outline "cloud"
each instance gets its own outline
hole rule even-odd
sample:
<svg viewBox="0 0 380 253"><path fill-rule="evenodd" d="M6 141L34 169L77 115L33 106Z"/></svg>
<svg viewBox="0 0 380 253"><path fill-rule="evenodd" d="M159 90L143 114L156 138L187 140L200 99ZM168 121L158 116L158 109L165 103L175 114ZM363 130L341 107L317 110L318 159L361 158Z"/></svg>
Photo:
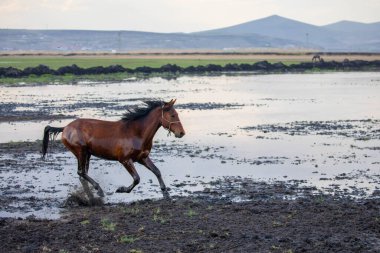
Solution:
<svg viewBox="0 0 380 253"><path fill-rule="evenodd" d="M90 5L90 0L0 0L0 13L21 13L27 11L59 11L63 12L76 11L80 11L87 10Z"/></svg>
<svg viewBox="0 0 380 253"><path fill-rule="evenodd" d="M88 9L88 5L89 7L90 5L89 1L83 0L55 0L39 0L37 4L39 4L42 8L46 8L50 10L60 11L64 12L75 11L82 11Z"/></svg>

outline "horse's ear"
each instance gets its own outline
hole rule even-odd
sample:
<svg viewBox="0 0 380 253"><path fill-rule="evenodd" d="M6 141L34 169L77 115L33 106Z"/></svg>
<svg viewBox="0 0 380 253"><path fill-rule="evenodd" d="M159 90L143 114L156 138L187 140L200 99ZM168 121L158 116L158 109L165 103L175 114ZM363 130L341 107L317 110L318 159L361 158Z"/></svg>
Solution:
<svg viewBox="0 0 380 253"><path fill-rule="evenodd" d="M170 102L165 102L164 107L168 109L173 106L176 101L176 99L171 99Z"/></svg>

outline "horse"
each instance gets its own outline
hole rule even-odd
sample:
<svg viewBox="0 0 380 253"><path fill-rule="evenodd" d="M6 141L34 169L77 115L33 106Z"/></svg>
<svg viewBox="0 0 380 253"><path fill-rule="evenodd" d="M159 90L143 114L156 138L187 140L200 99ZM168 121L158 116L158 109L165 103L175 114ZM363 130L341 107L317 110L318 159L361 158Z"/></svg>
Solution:
<svg viewBox="0 0 380 253"><path fill-rule="evenodd" d="M312 62L322 62L323 60L323 59L319 54L315 54L312 58Z"/></svg>
<svg viewBox="0 0 380 253"><path fill-rule="evenodd" d="M172 132L177 138L181 138L185 135L185 131L177 113L173 106L176 100L172 99L169 103L158 100L153 100L143 101L145 106L135 106L128 110L119 121L106 121L94 119L76 119L64 127L56 127L46 126L44 130L42 146L42 158L45 158L47 151L50 138L62 133L61 140L67 149L71 151L77 159L78 163L78 168L77 172L81 179L88 181L98 192L99 196L104 196L103 191L99 184L88 175L90 159L92 155L107 160L119 161L131 175L133 179L133 183L129 187L121 186L115 191L118 193L130 193L136 185L140 183L140 178L134 166L135 162L141 164L154 173L158 180L164 196L168 196L168 192L159 170L152 161L149 156L151 150L153 145L153 139L156 133L161 126L168 131L168 136Z"/></svg>

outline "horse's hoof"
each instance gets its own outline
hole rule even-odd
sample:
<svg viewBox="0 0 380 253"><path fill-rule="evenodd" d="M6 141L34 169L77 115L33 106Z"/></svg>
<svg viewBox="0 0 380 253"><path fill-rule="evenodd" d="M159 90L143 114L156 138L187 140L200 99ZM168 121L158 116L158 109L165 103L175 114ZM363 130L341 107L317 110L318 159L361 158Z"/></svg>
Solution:
<svg viewBox="0 0 380 253"><path fill-rule="evenodd" d="M128 187L127 187L121 186L123 187L119 187L116 191L116 193L129 193L130 191Z"/></svg>
<svg viewBox="0 0 380 253"><path fill-rule="evenodd" d="M103 191L104 190L99 189L97 192L100 198L101 197L105 197L105 195Z"/></svg>
<svg viewBox="0 0 380 253"><path fill-rule="evenodd" d="M171 199L170 194L166 191L161 192L163 193L163 198L166 200L170 200Z"/></svg>

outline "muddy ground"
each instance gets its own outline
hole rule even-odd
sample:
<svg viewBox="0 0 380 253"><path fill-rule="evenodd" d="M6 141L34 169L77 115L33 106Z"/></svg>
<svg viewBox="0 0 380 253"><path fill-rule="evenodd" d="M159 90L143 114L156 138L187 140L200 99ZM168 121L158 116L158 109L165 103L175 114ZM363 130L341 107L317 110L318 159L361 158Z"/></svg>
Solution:
<svg viewBox="0 0 380 253"><path fill-rule="evenodd" d="M227 178L217 182L209 188L194 194L190 197L179 197L168 200L147 200L126 204L85 207L81 206L68 208L60 220L16 219L0 219L0 239L3 252L380 252L380 199L370 199L354 200L348 197L317 194L314 189L302 187L296 182L286 183L280 182L262 183L240 178ZM230 201L237 198L249 196L250 200L242 202Z"/></svg>
<svg viewBox="0 0 380 253"><path fill-rule="evenodd" d="M169 199L145 200L129 203L105 204L93 191L72 193L64 204L60 203L63 216L55 220L38 219L32 215L24 219L18 218L0 218L0 242L3 252L289 252L380 252L380 191L376 190L364 199L360 191L346 192L331 188L334 194L326 194L315 187L305 185L303 181L292 180L284 181L262 182L247 178L235 177L226 177L209 182L203 190L194 192L185 197L173 196ZM11 155L0 167L2 171L17 167L19 154L25 155L38 153L41 142L32 142L0 144L0 153ZM1 198L2 205L9 205L12 200L12 194L3 194ZM49 204L32 197L28 199L37 208ZM64 151L63 145L56 141L52 152L57 153ZM161 153L169 147L158 145ZM356 175L339 175L345 178ZM181 187L180 183L171 187ZM51 205L57 205L53 199ZM38 165L37 159L33 161Z"/></svg>

